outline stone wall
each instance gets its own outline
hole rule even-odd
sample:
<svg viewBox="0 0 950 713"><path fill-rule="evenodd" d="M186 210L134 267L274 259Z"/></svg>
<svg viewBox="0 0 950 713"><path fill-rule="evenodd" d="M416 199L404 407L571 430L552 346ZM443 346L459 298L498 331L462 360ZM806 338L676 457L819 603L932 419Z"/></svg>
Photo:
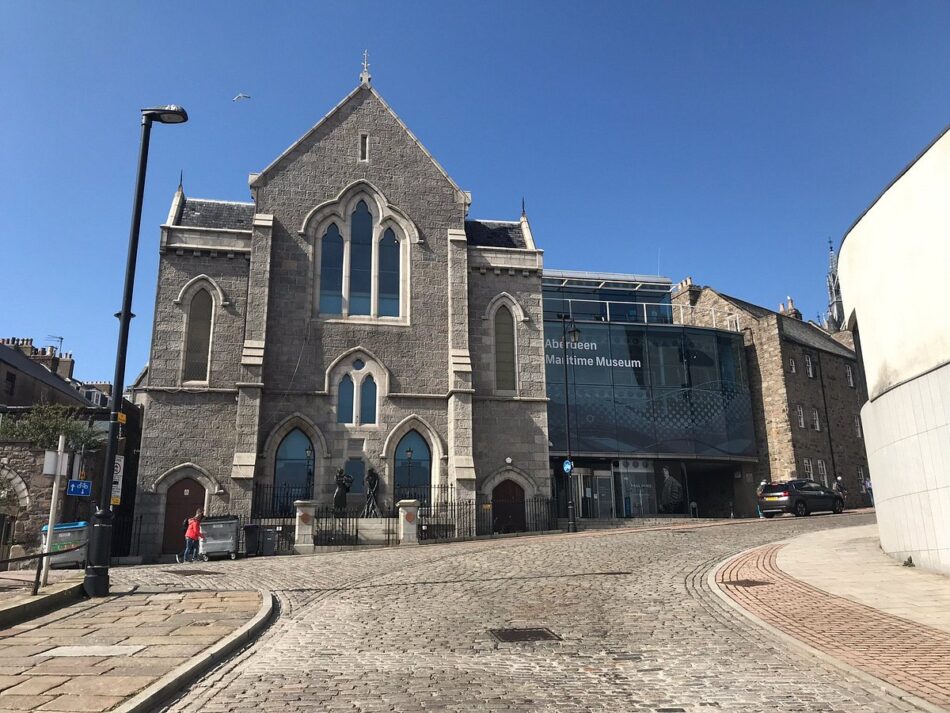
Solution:
<svg viewBox="0 0 950 713"><path fill-rule="evenodd" d="M846 505L852 508L869 503L858 477L858 465L868 470L863 438L857 438L854 421L867 397L866 390L859 377L856 359L800 344L784 332L783 321L791 318L771 312L760 316L741 310L709 288L691 286L674 295L673 304L696 306L696 310L674 311L674 316L685 315L683 322L697 326L712 326L712 309L723 315L730 309L740 315L739 324L743 329L759 456L755 480L777 481L805 477L804 458L811 458L813 479L821 481L817 461L824 460L829 485L836 475L841 475L849 492ZM844 346L852 343L847 331L828 336ZM811 357L815 366L815 378L807 377L805 354ZM818 409L821 430L815 431L812 425L812 409ZM805 427L799 427L797 408L802 405ZM848 384L846 366L852 369L854 388ZM795 361L795 374L791 370L791 359Z"/></svg>
<svg viewBox="0 0 950 713"><path fill-rule="evenodd" d="M7 494L3 500L2 509L5 515L16 516L10 558L41 552L41 528L48 523L52 493L53 476L42 475L45 451L31 447L29 443L18 441L0 441L0 486ZM58 518L65 500L61 497ZM62 478L64 491L66 479Z"/></svg>
<svg viewBox="0 0 950 713"><path fill-rule="evenodd" d="M531 480L534 495L550 495L550 468L548 456L547 403L545 384L543 318L540 269L526 270L511 259L511 267L486 267L484 256L479 260L477 254L485 251L470 247L469 252L476 254L469 277L469 324L475 391L473 414L474 422L474 458L480 491L489 494L506 470L515 469ZM516 333L517 395L496 395L494 385L494 309L504 303L512 312ZM535 264L540 265L540 254Z"/></svg>

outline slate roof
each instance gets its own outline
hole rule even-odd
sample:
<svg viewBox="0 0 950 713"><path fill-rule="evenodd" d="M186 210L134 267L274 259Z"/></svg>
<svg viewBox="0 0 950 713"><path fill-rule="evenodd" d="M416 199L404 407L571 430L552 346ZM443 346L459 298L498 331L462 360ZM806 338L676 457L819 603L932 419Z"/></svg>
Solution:
<svg viewBox="0 0 950 713"><path fill-rule="evenodd" d="M235 230L251 230L255 207L253 203L230 202L189 198L185 198L184 203L177 221L176 225L187 227L228 229Z"/></svg>
<svg viewBox="0 0 950 713"><path fill-rule="evenodd" d="M526 244L520 222L507 221L465 220L465 232L469 244L474 246L503 248L526 249Z"/></svg>
<svg viewBox="0 0 950 713"><path fill-rule="evenodd" d="M779 324L783 336L788 339L804 346L838 355L847 358L856 359L855 353L819 327L795 318L780 314L774 311L719 292L719 296L758 318L774 314L780 317Z"/></svg>
<svg viewBox="0 0 950 713"><path fill-rule="evenodd" d="M790 317L784 317L780 322L783 335L788 339L808 347L838 355L847 358L856 359L856 354L844 345L840 343L819 327Z"/></svg>
<svg viewBox="0 0 950 713"><path fill-rule="evenodd" d="M49 386L59 392L72 398L77 404L85 406L93 406L94 404L86 399L65 380L50 371L45 367L29 358L17 349L4 345L0 345L0 362L4 362L17 371L25 374Z"/></svg>

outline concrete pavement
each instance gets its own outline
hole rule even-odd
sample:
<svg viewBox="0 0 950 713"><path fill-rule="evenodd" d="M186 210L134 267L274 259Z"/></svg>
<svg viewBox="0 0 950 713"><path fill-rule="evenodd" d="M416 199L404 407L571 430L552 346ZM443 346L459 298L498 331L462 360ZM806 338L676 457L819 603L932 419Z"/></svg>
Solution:
<svg viewBox="0 0 950 713"><path fill-rule="evenodd" d="M178 668L201 659L204 652L236 632L262 609L260 591L208 591L140 592L116 586L112 596L99 600L86 600L22 624L0 630L0 711L106 711L119 707L175 670L179 679L186 673Z"/></svg>

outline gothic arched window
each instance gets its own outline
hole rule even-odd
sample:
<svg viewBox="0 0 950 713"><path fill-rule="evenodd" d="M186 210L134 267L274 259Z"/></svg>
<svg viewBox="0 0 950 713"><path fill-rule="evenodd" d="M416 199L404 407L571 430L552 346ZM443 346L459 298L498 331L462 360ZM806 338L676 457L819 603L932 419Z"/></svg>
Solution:
<svg viewBox="0 0 950 713"><path fill-rule="evenodd" d="M377 389L375 381L371 375L367 375L362 381L360 385L360 411L359 418L360 424L376 424Z"/></svg>
<svg viewBox="0 0 950 713"><path fill-rule="evenodd" d="M188 312L184 362L182 377L182 381L208 381L209 361L211 342L213 299L206 289L199 289L191 299Z"/></svg>
<svg viewBox="0 0 950 713"><path fill-rule="evenodd" d="M313 475L314 454L311 441L299 428L295 428L283 438L277 451L275 462L274 484L276 488L285 487L304 487L311 483Z"/></svg>
<svg viewBox="0 0 950 713"><path fill-rule="evenodd" d="M496 311L494 317L494 326L495 390L502 392L513 392L517 391L515 345L514 322L511 311L505 306L501 306Z"/></svg>
<svg viewBox="0 0 950 713"><path fill-rule="evenodd" d="M350 266L349 295L349 315L371 315L372 302L373 217L369 210L365 201L360 200L351 217Z"/></svg>
<svg viewBox="0 0 950 713"><path fill-rule="evenodd" d="M413 223L366 186L314 210L306 219L304 228L313 240L313 254L315 290L313 306L316 313L322 317L365 322L376 321L403 324L408 322L407 284L409 275L410 242L418 237ZM313 224L313 233L307 226Z"/></svg>
<svg viewBox="0 0 950 713"><path fill-rule="evenodd" d="M395 482L397 498L416 498L428 501L431 484L431 451L425 438L414 429L402 437L395 449Z"/></svg>
<svg viewBox="0 0 950 713"><path fill-rule="evenodd" d="M400 244L392 228L387 228L379 244L378 281L378 312L379 316L399 317L400 313Z"/></svg>
<svg viewBox="0 0 950 713"><path fill-rule="evenodd" d="M338 423L348 424L353 423L354 417L354 384L352 379L348 374L343 376L340 382L338 391L337 420Z"/></svg>
<svg viewBox="0 0 950 713"><path fill-rule="evenodd" d="M330 224L321 242L320 263L320 312L324 314L343 314L343 238L335 222Z"/></svg>
<svg viewBox="0 0 950 713"><path fill-rule="evenodd" d="M343 275L344 241L335 222L328 227L321 241L320 282L320 297L319 308L321 313L331 315L342 315L343 299Z"/></svg>

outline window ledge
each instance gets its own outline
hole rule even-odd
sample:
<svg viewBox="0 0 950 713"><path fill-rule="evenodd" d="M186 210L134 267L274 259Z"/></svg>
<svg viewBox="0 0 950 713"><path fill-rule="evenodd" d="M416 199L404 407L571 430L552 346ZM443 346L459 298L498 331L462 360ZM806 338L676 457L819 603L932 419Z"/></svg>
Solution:
<svg viewBox="0 0 950 713"><path fill-rule="evenodd" d="M383 317L356 316L350 317L334 317L326 318L317 316L312 318L313 320L329 324L362 324L376 326L408 327L412 325L407 318Z"/></svg>

